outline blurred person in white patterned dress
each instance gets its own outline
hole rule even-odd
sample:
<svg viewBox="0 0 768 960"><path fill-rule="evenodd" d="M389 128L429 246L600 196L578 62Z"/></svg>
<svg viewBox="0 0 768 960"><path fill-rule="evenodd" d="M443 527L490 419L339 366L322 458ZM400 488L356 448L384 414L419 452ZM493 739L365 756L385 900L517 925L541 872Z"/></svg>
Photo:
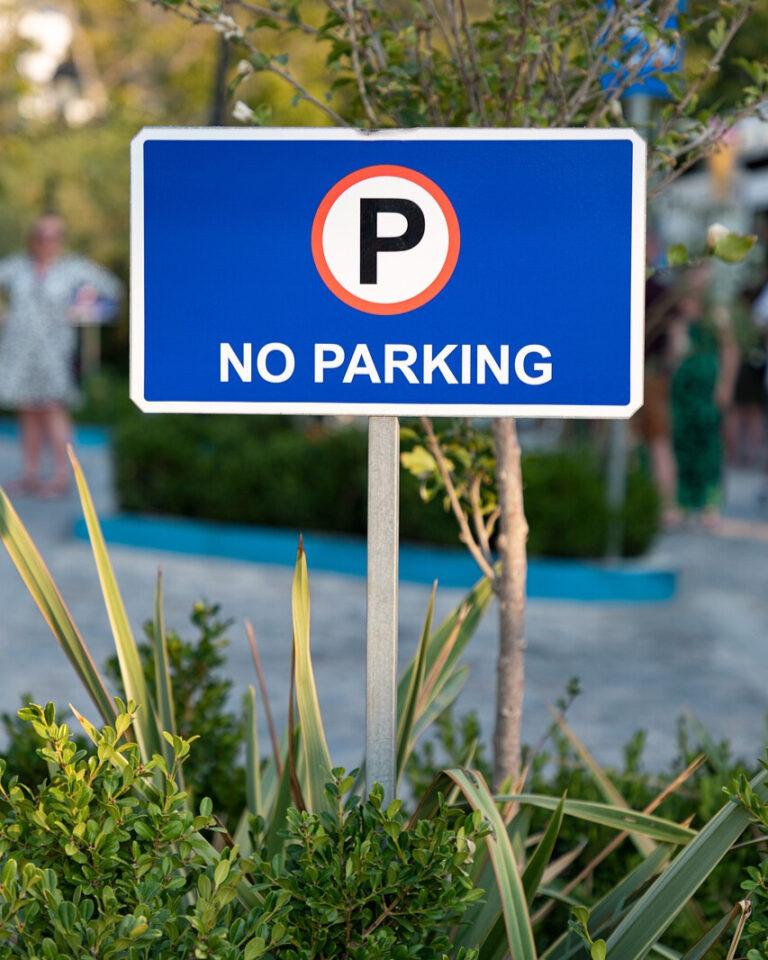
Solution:
<svg viewBox="0 0 768 960"><path fill-rule="evenodd" d="M116 277L92 261L64 250L64 223L58 216L44 215L34 223L28 235L27 251L17 253L0 260L0 294L6 305L0 329L0 407L17 411L19 421L22 450L22 473L7 486L10 491L43 497L57 497L67 493L70 483L67 447L71 432L70 411L79 398L75 367L77 324L99 322L99 313L114 312L121 293L121 286ZM52 474L46 481L41 478L41 454L46 444L50 448L53 464Z"/></svg>

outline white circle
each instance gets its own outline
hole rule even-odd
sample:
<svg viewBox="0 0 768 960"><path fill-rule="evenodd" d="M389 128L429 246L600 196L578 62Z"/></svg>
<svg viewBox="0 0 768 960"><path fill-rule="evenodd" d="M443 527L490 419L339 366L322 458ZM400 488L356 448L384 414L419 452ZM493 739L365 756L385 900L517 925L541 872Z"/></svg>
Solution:
<svg viewBox="0 0 768 960"><path fill-rule="evenodd" d="M396 304L418 296L436 280L444 266L449 252L449 230L445 215L437 201L425 188L404 177L388 175L371 177L353 184L339 195L328 212L322 231L322 250L328 269L338 283L353 296L376 304ZM412 201L422 210L424 217L424 235L412 249L378 252L376 283L360 283L360 200L365 199L403 199ZM379 212L377 219L377 236L382 237L403 235L407 224L403 214Z"/></svg>

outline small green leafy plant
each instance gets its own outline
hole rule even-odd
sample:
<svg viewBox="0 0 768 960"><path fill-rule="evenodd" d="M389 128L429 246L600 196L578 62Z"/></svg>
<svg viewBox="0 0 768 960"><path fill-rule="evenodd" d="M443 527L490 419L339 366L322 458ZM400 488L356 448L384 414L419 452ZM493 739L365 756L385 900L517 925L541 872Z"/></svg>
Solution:
<svg viewBox="0 0 768 960"><path fill-rule="evenodd" d="M765 856L759 863L746 868L747 877L741 885L747 896L749 907L744 911L742 927L745 927L746 960L763 960L768 954L768 856ZM754 789L746 776L742 775L726 792L747 811L750 817L754 834L753 842L760 843L763 848L768 837L768 803L764 795ZM768 771L768 763L762 761L762 767ZM751 914L751 919L747 924L747 919Z"/></svg>
<svg viewBox="0 0 768 960"><path fill-rule="evenodd" d="M287 811L284 860L275 865L265 860L263 867L270 890L287 894L282 922L286 925L285 944L272 952L277 960L305 960L316 957L358 960L437 960L450 955L471 960L478 951L454 950L449 937L451 927L460 921L470 904L480 899L483 891L475 889L469 872L478 839L486 833L481 812L462 815L448 807L442 797L430 817L409 822L402 813L400 799L384 804L382 788L376 784L364 801L354 795L344 798L353 785L354 776L345 777L343 769L335 769L326 790L331 810L319 815L291 808Z"/></svg>
<svg viewBox="0 0 768 960"><path fill-rule="evenodd" d="M284 857L243 859L235 845L217 855L199 831L217 830L210 799L203 798L197 816L190 810L187 795L178 788L178 769L189 756L191 742L169 734L165 738L173 750L171 766L159 753L144 764L138 746L125 738L134 719L135 704L119 702L115 724L98 731L83 717L78 717L94 746L85 750L72 739L68 725L57 723L53 706L28 705L19 714L43 744L39 751L51 774L33 790L6 776L0 763L0 957L57 960L86 956L132 960L194 957L203 960L255 960L263 955L276 960L347 957L353 960L472 958L476 952L453 949L448 932L480 894L468 873L476 843L484 833L481 813L467 815L450 810L441 796L431 817L406 823L397 800L384 807L381 787L375 784L367 800L347 795L355 780L338 768L326 788L330 810L321 816L287 808Z"/></svg>
<svg viewBox="0 0 768 960"><path fill-rule="evenodd" d="M169 736L173 757L170 767L160 754L143 763L137 744L123 738L133 722L135 705L119 702L115 723L97 732L86 720L82 721L95 747L86 751L73 740L66 724L57 724L53 705L24 707L19 714L45 744L38 752L50 767L50 777L33 790L13 779L0 779L0 956L65 960L83 956L141 958L192 957L225 960L252 956L255 933L269 915L269 901L250 914L235 897L249 864L230 849L215 859L199 831L216 829L210 800L204 798L195 816L176 784L177 769L189 754L190 742Z"/></svg>

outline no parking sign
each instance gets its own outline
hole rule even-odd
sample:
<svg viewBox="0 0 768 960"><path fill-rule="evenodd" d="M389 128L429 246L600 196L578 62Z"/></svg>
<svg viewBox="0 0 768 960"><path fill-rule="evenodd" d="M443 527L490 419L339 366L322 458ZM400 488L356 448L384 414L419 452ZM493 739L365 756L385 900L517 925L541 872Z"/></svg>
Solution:
<svg viewBox="0 0 768 960"><path fill-rule="evenodd" d="M630 130L431 130L364 132L320 129L168 129L143 130L132 145L132 269L131 390L134 401L146 411L626 417L642 402L645 170L645 144Z"/></svg>
<svg viewBox="0 0 768 960"><path fill-rule="evenodd" d="M642 401L644 271L645 146L630 130L390 130L370 134L348 129L178 129L144 130L132 143L131 397L146 412L369 414L366 776L393 797L396 792L399 415L627 417Z"/></svg>

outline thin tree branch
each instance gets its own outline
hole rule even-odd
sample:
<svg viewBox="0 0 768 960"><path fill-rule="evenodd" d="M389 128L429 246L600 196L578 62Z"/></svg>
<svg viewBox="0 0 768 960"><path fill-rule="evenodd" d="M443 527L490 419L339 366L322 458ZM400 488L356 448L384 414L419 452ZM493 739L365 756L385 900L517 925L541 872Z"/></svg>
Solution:
<svg viewBox="0 0 768 960"><path fill-rule="evenodd" d="M624 73L619 70L615 71L611 82L605 89L602 96L598 97L597 101L586 123L586 127L593 127L598 121L611 102L616 100L636 82L643 72L658 55L658 46L649 42L648 47L644 54ZM658 15L658 20L663 30L678 7L679 0L669 0L666 6ZM615 81L620 78L619 82Z"/></svg>
<svg viewBox="0 0 768 960"><path fill-rule="evenodd" d="M493 94L486 78L480 68L475 44L468 18L465 0L459 0L460 8L461 28L466 44L475 81L478 85L477 97L481 118L486 126L489 120L483 95L480 88L484 88L489 101L493 101Z"/></svg>
<svg viewBox="0 0 768 960"><path fill-rule="evenodd" d="M386 53L377 30L374 26L367 10L363 9L360 12L367 44L364 48L365 56L374 72L386 70L387 65L387 58ZM392 21L387 18L387 25L394 30ZM385 16L384 11L379 10L383 20Z"/></svg>
<svg viewBox="0 0 768 960"><path fill-rule="evenodd" d="M522 0L519 14L520 30L516 64L509 94L508 93L504 113L505 125L509 125L514 108L514 104L524 62L524 51L527 39L529 22L528 9L528 0ZM507 47L505 53L509 52Z"/></svg>
<svg viewBox="0 0 768 960"><path fill-rule="evenodd" d="M660 140L669 133L675 122L683 116L688 106L710 76L718 70L720 62L738 30L743 24L753 7L754 3L748 2L732 22L721 44L715 51L704 69L690 86L681 100L674 106L655 139Z"/></svg>
<svg viewBox="0 0 768 960"><path fill-rule="evenodd" d="M376 127L380 125L369 96L362 70L360 58L360 52L355 21L354 0L346 0L347 20L351 52L351 57L359 95L367 118L372 127Z"/></svg>
<svg viewBox="0 0 768 960"><path fill-rule="evenodd" d="M569 110L562 119L563 125L568 125L590 94L597 79L599 71L603 64L600 56L593 58L582 81L570 101ZM606 24L603 35L600 39L602 48L608 49L610 45L626 27L625 19L621 16L618 5L614 4L608 11L606 17ZM643 7L647 8L649 0L644 0Z"/></svg>
<svg viewBox="0 0 768 960"><path fill-rule="evenodd" d="M427 417L422 417L421 422L426 434L428 446L436 462L448 496L456 520L460 530L460 539L467 547L483 573L491 582L495 590L498 579L496 572L493 567L487 560L474 538L465 513L461 506L446 459L439 441L435 434L431 420Z"/></svg>
<svg viewBox="0 0 768 960"><path fill-rule="evenodd" d="M401 894L397 894L392 901L378 916L362 934L361 939L366 940L381 924L385 920L391 915L396 905L398 905L401 900Z"/></svg>
<svg viewBox="0 0 768 960"><path fill-rule="evenodd" d="M342 22L346 21L344 10L342 6L338 5L332 0L324 0L325 4L330 11Z"/></svg>
<svg viewBox="0 0 768 960"><path fill-rule="evenodd" d="M291 73L280 68L270 62L264 69L278 76L294 88L301 97L323 112L339 126L348 127L353 126L345 120L334 110L311 94ZM251 48L255 53L259 53L254 48Z"/></svg>
<svg viewBox="0 0 768 960"><path fill-rule="evenodd" d="M472 478L469 487L468 494L476 537L479 543L481 549L488 562L492 564L492 556L490 545L489 536L485 520L482 514L480 489L483 477L479 474L475 474Z"/></svg>
<svg viewBox="0 0 768 960"><path fill-rule="evenodd" d="M258 16L274 20L287 26L297 29L309 35L315 36L319 33L318 29L302 21L297 23L292 20L285 14L283 14L278 11L251 3L250 0L229 0L230 5L238 6Z"/></svg>
<svg viewBox="0 0 768 960"><path fill-rule="evenodd" d="M750 900L746 898L738 902L737 907L740 912L740 916L725 960L734 960L738 946L743 934L746 923L752 912L752 904Z"/></svg>
<svg viewBox="0 0 768 960"><path fill-rule="evenodd" d="M419 78L419 85L433 126L445 126L445 121L440 106L439 100L435 95L431 85L431 69L427 69L427 63L431 66L432 62L431 53L431 28L427 25L418 30L415 50L415 54L419 68L418 74ZM426 54L422 55L421 45L424 43L426 50Z"/></svg>
<svg viewBox="0 0 768 960"><path fill-rule="evenodd" d="M521 126L526 127L531 126L529 111L532 89L541 70L545 53L544 46L542 43L531 67L526 60L525 69L525 77L524 94L521 115ZM560 19L561 5L557 4L550 10L546 25L551 28Z"/></svg>
<svg viewBox="0 0 768 960"><path fill-rule="evenodd" d="M246 38L242 29L238 25L239 35L230 37L231 41L238 43L248 51L252 57L268 60L261 70L274 74L290 85L301 97L323 112L338 126L348 127L352 126L335 111L316 97L289 71L278 66ZM192 0L187 0L187 4L190 10L194 11L195 16L186 14L178 8L174 8L173 13L183 19L187 19L194 23L205 24L215 28L220 27L220 22L215 18L209 15Z"/></svg>
<svg viewBox="0 0 768 960"><path fill-rule="evenodd" d="M656 196L687 170L714 150L722 139L741 119L758 112L764 107L768 105L768 97L764 97L762 100L748 105L722 122L717 133L710 141L706 142L683 163L670 172L666 177L652 187L647 194L649 199Z"/></svg>
<svg viewBox="0 0 768 960"><path fill-rule="evenodd" d="M551 83L550 90L552 91L550 95L553 100L557 99L560 104L560 109L563 114L566 113L568 106L567 94L563 84L562 79L559 73L555 68L550 55L546 52L543 61L548 79Z"/></svg>
<svg viewBox="0 0 768 960"><path fill-rule="evenodd" d="M468 72L463 52L460 46L453 43L447 29L433 0L426 0L427 5L431 11L450 53L456 65L463 82L471 107L475 112L480 113L475 91Z"/></svg>

